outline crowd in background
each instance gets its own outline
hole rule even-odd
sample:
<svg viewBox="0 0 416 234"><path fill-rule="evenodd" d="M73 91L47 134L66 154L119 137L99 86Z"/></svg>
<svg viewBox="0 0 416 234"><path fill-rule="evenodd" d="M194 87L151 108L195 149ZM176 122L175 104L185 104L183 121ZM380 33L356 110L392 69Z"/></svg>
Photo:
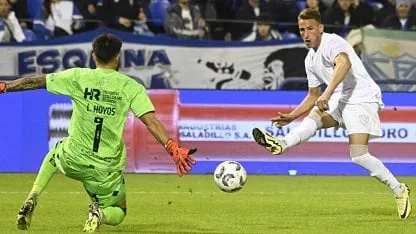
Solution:
<svg viewBox="0 0 416 234"><path fill-rule="evenodd" d="M135 34L150 36L162 36L182 39L205 40L249 41L268 40L282 40L299 36L296 23L298 13L305 8L313 8L319 10L322 16L322 21L326 26L326 32L332 32L344 36L353 28L371 25L381 28L396 30L416 31L416 8L411 0L373 0L369 1L351 0L0 0L0 42L17 42L46 39L65 36L96 29L100 27L108 27Z"/></svg>

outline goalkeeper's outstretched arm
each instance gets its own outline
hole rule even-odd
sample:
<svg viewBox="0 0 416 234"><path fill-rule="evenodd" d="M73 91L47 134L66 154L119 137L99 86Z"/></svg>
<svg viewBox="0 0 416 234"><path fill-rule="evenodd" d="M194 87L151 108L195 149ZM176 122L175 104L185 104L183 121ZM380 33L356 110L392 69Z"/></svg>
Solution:
<svg viewBox="0 0 416 234"><path fill-rule="evenodd" d="M0 93L9 92L23 91L28 90L41 89L45 89L46 87L46 75L36 75L38 76L20 78L12 81L4 82L0 82Z"/></svg>
<svg viewBox="0 0 416 234"><path fill-rule="evenodd" d="M141 118L139 119L145 124L147 128L156 139L160 143L164 146L167 152L171 155L174 162L176 166L178 176L182 176L188 174L190 170L191 172L192 166L196 161L193 157L189 156L198 150L195 148L186 148L179 146L179 143L175 140L171 139L163 124L159 121L154 112L149 112L139 117Z"/></svg>
<svg viewBox="0 0 416 234"><path fill-rule="evenodd" d="M140 119L145 125L149 131L161 145L165 145L167 141L168 141L170 137L163 124L159 121L154 112L148 112L140 117Z"/></svg>

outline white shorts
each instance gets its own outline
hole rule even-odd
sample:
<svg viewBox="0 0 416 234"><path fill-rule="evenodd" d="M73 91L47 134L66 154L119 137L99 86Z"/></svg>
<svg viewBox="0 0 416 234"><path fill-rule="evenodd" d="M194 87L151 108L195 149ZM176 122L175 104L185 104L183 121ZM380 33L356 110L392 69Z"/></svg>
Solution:
<svg viewBox="0 0 416 234"><path fill-rule="evenodd" d="M363 103L351 104L343 102L338 99L330 99L328 104L330 109L326 112L329 114L339 123L339 127L343 128L347 130L348 135L358 133L368 133L371 138L382 137L382 132L381 125L379 117L379 112L382 111L383 105L376 102L368 103Z"/></svg>

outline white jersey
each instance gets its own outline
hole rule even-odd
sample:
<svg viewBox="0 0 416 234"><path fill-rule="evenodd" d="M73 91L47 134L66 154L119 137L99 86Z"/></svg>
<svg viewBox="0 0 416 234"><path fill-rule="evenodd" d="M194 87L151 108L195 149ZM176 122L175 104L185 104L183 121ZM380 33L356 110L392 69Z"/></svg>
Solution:
<svg viewBox="0 0 416 234"><path fill-rule="evenodd" d="M335 57L343 52L347 54L351 63L351 67L344 80L335 90L331 98L339 98L340 101L353 104L360 103L376 102L382 105L381 95L381 91L379 87L370 76L359 58L350 44L341 37L335 34L323 33L320 44L317 50L310 49L305 59L305 66L309 87L316 87L324 83L328 85L333 77L334 71Z"/></svg>

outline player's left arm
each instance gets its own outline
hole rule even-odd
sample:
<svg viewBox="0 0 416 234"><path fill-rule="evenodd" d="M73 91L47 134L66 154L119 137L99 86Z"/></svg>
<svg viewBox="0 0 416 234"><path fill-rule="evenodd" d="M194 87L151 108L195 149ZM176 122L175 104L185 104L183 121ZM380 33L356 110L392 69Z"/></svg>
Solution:
<svg viewBox="0 0 416 234"><path fill-rule="evenodd" d="M320 111L325 111L329 110L329 105L328 103L330 98L332 94L339 85L341 83L342 83L349 71L351 67L351 62L346 52L340 52L335 56L334 63L334 71L332 79L323 93L316 101L316 105Z"/></svg>
<svg viewBox="0 0 416 234"><path fill-rule="evenodd" d="M38 76L20 78L12 81L4 82L0 82L0 93L9 92L13 92L29 90L40 89L45 89L46 87L46 75L36 75Z"/></svg>
<svg viewBox="0 0 416 234"><path fill-rule="evenodd" d="M328 96L331 96L340 83L342 83L349 71L351 67L351 63L347 53L343 52L341 52L335 57L333 78L323 93L327 93Z"/></svg>

